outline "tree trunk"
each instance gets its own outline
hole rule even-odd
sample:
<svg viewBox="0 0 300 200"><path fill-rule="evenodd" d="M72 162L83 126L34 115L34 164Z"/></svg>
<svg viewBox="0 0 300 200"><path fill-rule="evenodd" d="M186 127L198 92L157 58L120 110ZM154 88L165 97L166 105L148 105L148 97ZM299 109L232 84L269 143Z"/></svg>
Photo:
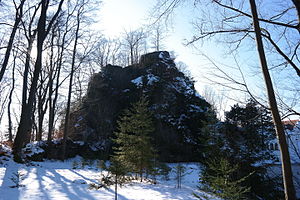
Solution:
<svg viewBox="0 0 300 200"><path fill-rule="evenodd" d="M16 32L20 22L23 15L23 6L26 0L22 0L20 3L20 4L16 10L16 15L15 22L13 26L12 32L11 32L8 44L6 50L4 58L0 72L0 83L2 79L3 78L6 68L8 64L9 59L11 50L12 50L13 43Z"/></svg>
<svg viewBox="0 0 300 200"><path fill-rule="evenodd" d="M62 158L65 159L66 153L66 144L68 135L69 121L70 107L71 101L72 87L74 74L75 68L75 62L77 46L79 35L80 23L80 19L81 9L79 9L77 15L77 25L75 34L75 38L73 52L72 57L71 70L69 86L68 97L66 112L65 119L64 129L63 144Z"/></svg>
<svg viewBox="0 0 300 200"><path fill-rule="evenodd" d="M9 138L9 142L12 142L13 141L12 126L11 111L12 97L15 85L15 67L16 63L15 58L16 60L16 56L15 54L14 59L12 73L12 86L9 96L8 108L7 112L8 116L8 130Z"/></svg>
<svg viewBox="0 0 300 200"><path fill-rule="evenodd" d="M27 103L27 93L28 87L27 89L28 83L28 77L30 65L31 55L32 48L34 40L35 37L37 32L35 30L34 34L30 35L28 42L28 46L26 51L26 55L24 71L23 81L22 96L22 109L24 108Z"/></svg>
<svg viewBox="0 0 300 200"><path fill-rule="evenodd" d="M41 71L42 65L42 56L43 44L46 37L50 29L58 15L61 9L62 4L64 0L60 1L58 8L56 12L50 21L46 31L47 11L49 4L49 0L41 0L41 13L38 21L37 30L37 54L36 61L34 67L33 77L29 93L28 100L26 105L22 105L22 111L19 125L13 148L14 155L18 157L20 156L21 150L24 144L30 141L30 138L33 120L32 118L33 114L33 108L35 100L37 88L38 79Z"/></svg>
<svg viewBox="0 0 300 200"><path fill-rule="evenodd" d="M115 200L117 200L117 193L118 195L117 190L117 186L118 182L117 179L117 175L115 175Z"/></svg>
<svg viewBox="0 0 300 200"><path fill-rule="evenodd" d="M261 66L263 74L265 81L267 92L268 94L269 104L273 118L273 122L275 126L276 133L279 141L281 157L282 165L282 170L284 186L285 198L287 200L296 200L295 188L294 188L292 171L289 152L282 122L279 113L272 83L270 75L268 70L267 63L264 51L263 43L258 18L255 0L249 0L251 8L253 19L254 28L256 37L257 47L258 52Z"/></svg>
<svg viewBox="0 0 300 200"><path fill-rule="evenodd" d="M56 107L56 103L58 98L58 92L60 84L59 83L61 68L63 59L63 55L65 48L64 46L66 38L68 31L67 32L68 27L67 24L69 17L70 16L68 16L66 24L66 32L64 32L62 39L62 43L59 45L57 45L61 47L61 50L58 49L58 55L56 74L56 84L54 92L54 97L52 101L52 95L53 93L52 88L52 84L50 84L49 91L49 125L47 143L49 144L51 143L52 135L54 127L54 120ZM58 40L60 37L60 30L58 30ZM52 71L51 75L53 73Z"/></svg>

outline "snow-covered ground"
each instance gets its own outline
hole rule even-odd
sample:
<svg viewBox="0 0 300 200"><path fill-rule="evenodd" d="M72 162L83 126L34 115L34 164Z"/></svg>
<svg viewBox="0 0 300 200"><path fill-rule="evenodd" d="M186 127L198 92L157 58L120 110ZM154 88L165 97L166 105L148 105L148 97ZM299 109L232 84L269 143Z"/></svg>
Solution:
<svg viewBox="0 0 300 200"><path fill-rule="evenodd" d="M19 199L26 200L48 200L52 199L59 200L95 200L107 200L114 199L114 186L107 189L103 188L97 190L88 188L90 183L98 183L101 172L95 165L91 166L86 166L82 169L73 169L75 160L80 163L81 158L77 157L64 162L58 161L34 162L29 165L21 164L17 164L10 159L1 161L0 168L0 200L15 200ZM187 200L198 199L193 196L193 192L204 195L206 193L199 193L197 188L198 180L199 168L197 164L192 163L185 164L188 174L183 177L181 189L176 188L175 173L170 173L170 180L167 181L162 178L158 179L158 184L143 183L137 182L128 184L118 188L118 200ZM15 187L18 182L20 187ZM210 196L209 199L217 199ZM19 178L19 181L13 181ZM171 164L171 167L176 166Z"/></svg>

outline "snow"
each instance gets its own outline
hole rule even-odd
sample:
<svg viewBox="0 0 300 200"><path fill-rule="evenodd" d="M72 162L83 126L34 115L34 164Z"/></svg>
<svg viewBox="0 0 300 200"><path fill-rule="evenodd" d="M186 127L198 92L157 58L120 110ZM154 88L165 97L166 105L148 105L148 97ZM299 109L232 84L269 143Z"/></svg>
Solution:
<svg viewBox="0 0 300 200"><path fill-rule="evenodd" d="M148 75L138 77L130 81L138 87L142 87L143 85L143 79L144 81L146 77L147 82L145 83L148 85L153 85L154 83L159 81L160 79L159 77L152 74L146 74Z"/></svg>
<svg viewBox="0 0 300 200"><path fill-rule="evenodd" d="M135 84L137 87L141 87L143 84L142 77L139 77L130 81Z"/></svg>
<svg viewBox="0 0 300 200"><path fill-rule="evenodd" d="M159 81L159 77L156 76L152 74L148 74L147 77L148 83L146 84L151 85L155 82L158 82Z"/></svg>
<svg viewBox="0 0 300 200"><path fill-rule="evenodd" d="M26 153L26 155L31 156L35 154L43 153L44 151L40 146L43 144L40 142L32 142L34 143L30 143L26 145L24 149Z"/></svg>
<svg viewBox="0 0 300 200"><path fill-rule="evenodd" d="M190 104L189 107L190 107L189 111L192 112L204 112L204 111L201 107L196 105Z"/></svg>
<svg viewBox="0 0 300 200"><path fill-rule="evenodd" d="M0 165L0 200L13 200L17 199L24 200L48 200L55 199L64 200L93 200L100 199L105 200L110 199L114 199L114 186L97 190L88 188L90 183L98 183L101 174L101 170L97 169L95 164L82 169L73 169L71 164L75 161L79 163L81 158L77 157L64 162L58 161L33 162L32 165L18 164L13 162L11 158ZM175 173L171 171L169 182L160 177L157 184L134 182L118 188L118 200L189 200L198 199L193 196L194 192L201 195L207 195L203 192L199 192L197 188L199 171L197 164L193 163L185 164L189 172L182 180L182 188L177 190L176 186ZM19 184L24 185L23 187L16 187L12 188L15 184L11 179L19 173ZM173 167L177 164L170 164L169 167ZM208 195L210 199L217 199Z"/></svg>
<svg viewBox="0 0 300 200"><path fill-rule="evenodd" d="M186 96L195 95L195 90L193 88L193 84L187 80L183 79L185 78L180 77L176 77L174 81L176 81L171 85L172 89L173 87L177 92L182 93Z"/></svg>

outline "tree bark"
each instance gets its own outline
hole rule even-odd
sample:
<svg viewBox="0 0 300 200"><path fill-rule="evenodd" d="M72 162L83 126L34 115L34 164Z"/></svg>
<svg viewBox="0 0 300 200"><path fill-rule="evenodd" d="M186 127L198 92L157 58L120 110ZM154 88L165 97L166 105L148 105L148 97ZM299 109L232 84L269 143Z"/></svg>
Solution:
<svg viewBox="0 0 300 200"><path fill-rule="evenodd" d="M268 96L269 104L273 118L273 122L275 126L275 130L279 141L281 157L282 165L282 170L284 186L285 198L287 200L296 200L295 188L294 188L292 171L289 152L282 122L279 113L272 83L271 77L268 70L266 58L264 50L261 32L259 24L258 17L255 0L249 0L250 3L253 20L254 29L256 37L257 47L258 52L261 66L264 78Z"/></svg>

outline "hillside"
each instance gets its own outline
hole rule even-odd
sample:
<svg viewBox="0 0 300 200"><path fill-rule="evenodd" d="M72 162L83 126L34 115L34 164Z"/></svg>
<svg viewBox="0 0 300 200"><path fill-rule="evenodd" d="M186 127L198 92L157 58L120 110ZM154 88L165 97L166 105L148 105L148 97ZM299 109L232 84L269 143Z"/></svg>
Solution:
<svg viewBox="0 0 300 200"><path fill-rule="evenodd" d="M78 103L74 106L71 115L70 132L70 138L74 141L83 141L89 144L94 150L102 152L102 155L108 155L111 151L113 132L116 131L116 122L122 115L125 109L138 100L142 95L146 96L149 102L149 108L153 114L153 119L155 123L155 131L152 136L154 142L160 156L161 160L170 162L177 161L194 161L200 159L201 151L201 135L204 134L201 130L205 123L215 117L209 105L197 92L194 87L194 81L178 70L174 62L169 53L165 51L151 53L141 56L140 61L138 64L125 67L109 65L103 68L101 72L94 74L89 83L87 94L82 102Z"/></svg>

